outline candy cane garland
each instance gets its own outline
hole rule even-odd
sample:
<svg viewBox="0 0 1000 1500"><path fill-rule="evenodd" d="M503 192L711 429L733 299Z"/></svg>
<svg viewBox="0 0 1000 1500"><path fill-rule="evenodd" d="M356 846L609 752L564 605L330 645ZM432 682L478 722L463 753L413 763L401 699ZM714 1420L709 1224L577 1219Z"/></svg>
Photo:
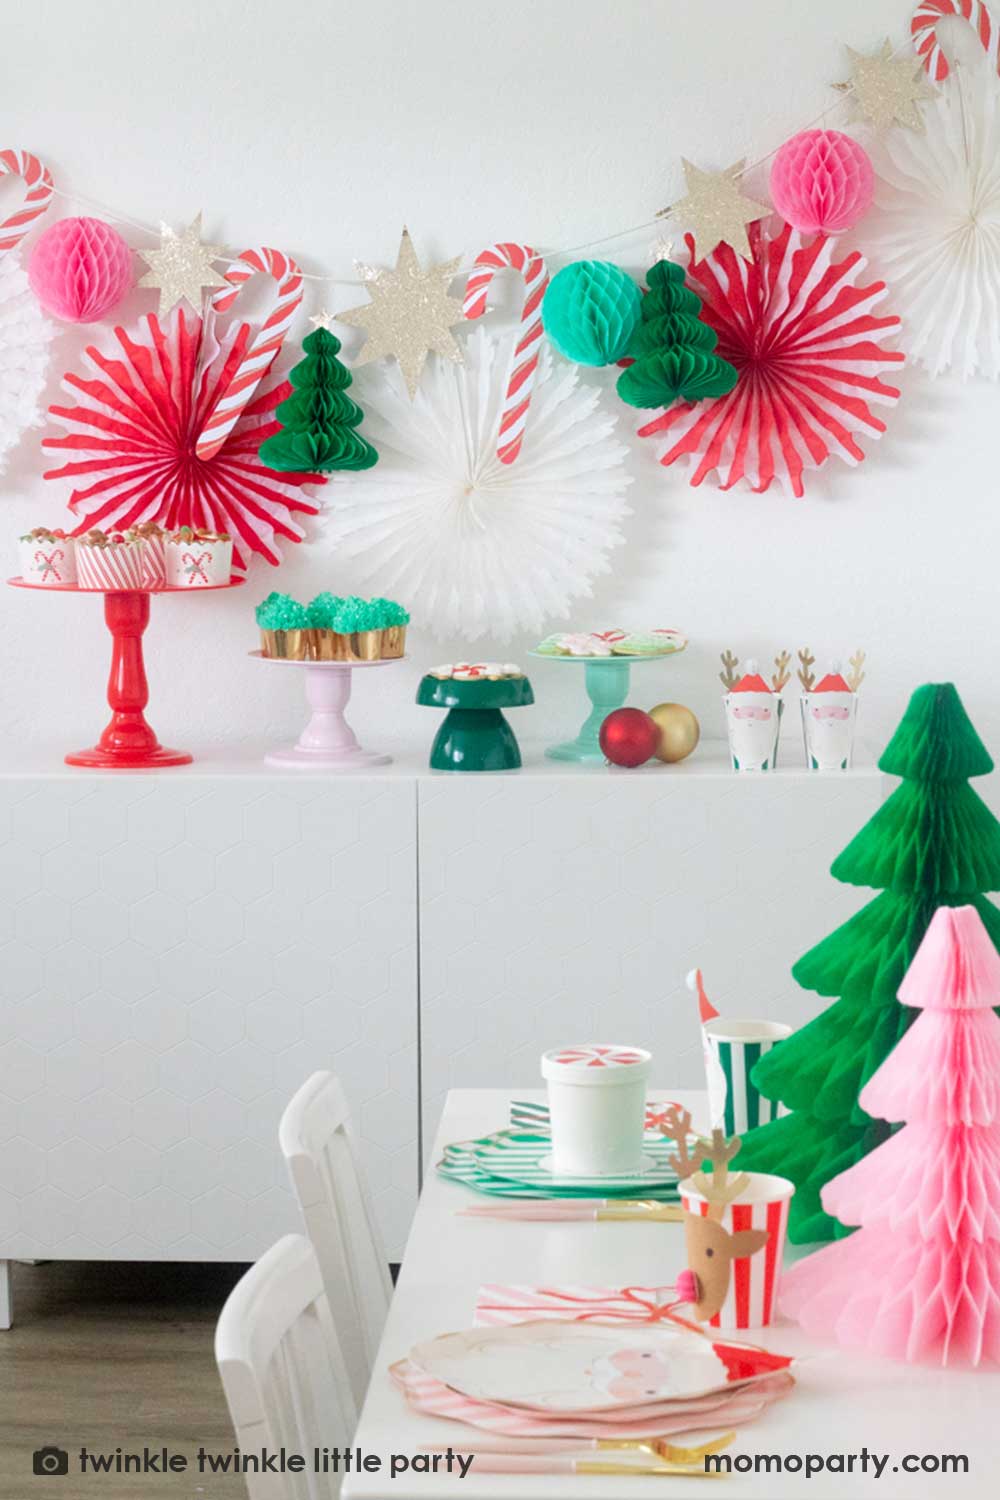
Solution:
<svg viewBox="0 0 1000 1500"><path fill-rule="evenodd" d="M54 190L53 180L48 170L40 160L30 152L6 149L0 151L0 175L12 175L22 178L28 190L23 205L0 223L0 252L16 248L34 223L47 209Z"/></svg>
<svg viewBox="0 0 1000 1500"><path fill-rule="evenodd" d="M265 273L278 283L276 305L249 346L232 380L209 414L196 446L196 455L202 459L209 459L220 449L251 399L256 388L279 352L303 296L301 270L289 255L266 247L246 249L224 272L228 286L220 288L210 300L210 314L224 314L238 298L246 282L255 274Z"/></svg>
<svg viewBox="0 0 1000 1500"><path fill-rule="evenodd" d="M487 309L486 298L488 289L497 270L509 267L524 275L526 294L521 316L522 333L514 352L512 369L507 385L501 415L497 456L505 464L512 464L519 454L523 440L526 417L537 367L542 334L541 303L549 281L545 260L530 246L511 242L500 242L484 250L477 258L467 283L463 304L465 319L479 318Z"/></svg>
<svg viewBox="0 0 1000 1500"><path fill-rule="evenodd" d="M911 22L911 35L916 52L922 59L924 68L931 79L939 83L945 80L950 72L950 65L937 37L937 27L942 18L954 16L961 18L972 26L984 50L1000 73L1000 30L987 6L980 0L923 0L914 12Z"/></svg>

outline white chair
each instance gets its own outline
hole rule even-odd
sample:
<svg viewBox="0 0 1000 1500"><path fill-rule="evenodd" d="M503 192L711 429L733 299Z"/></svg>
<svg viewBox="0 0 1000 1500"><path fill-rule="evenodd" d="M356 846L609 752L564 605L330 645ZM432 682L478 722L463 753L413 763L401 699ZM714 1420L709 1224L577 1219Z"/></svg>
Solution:
<svg viewBox="0 0 1000 1500"><path fill-rule="evenodd" d="M392 1294L388 1264L357 1155L345 1097L338 1079L329 1072L317 1072L300 1088L285 1110L279 1129L280 1143L322 1273L325 1290L358 1407L363 1402Z"/></svg>
<svg viewBox="0 0 1000 1500"><path fill-rule="evenodd" d="M357 1411L313 1249L305 1237L291 1234L278 1242L247 1272L228 1297L217 1323L215 1343L216 1359L240 1451L248 1465L245 1476L249 1500L331 1500L339 1494L341 1476L314 1469L313 1450L343 1446L354 1436ZM253 1460L265 1449L272 1455L283 1448L306 1459L302 1472L256 1473Z"/></svg>

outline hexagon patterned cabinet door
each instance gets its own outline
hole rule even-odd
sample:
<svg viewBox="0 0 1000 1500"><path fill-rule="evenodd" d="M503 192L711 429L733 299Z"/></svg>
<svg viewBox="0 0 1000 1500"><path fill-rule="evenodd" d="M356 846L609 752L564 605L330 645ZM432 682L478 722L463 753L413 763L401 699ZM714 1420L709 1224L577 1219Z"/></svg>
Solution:
<svg viewBox="0 0 1000 1500"><path fill-rule="evenodd" d="M417 1196L418 1161L415 803L412 783L355 777L334 782L270 776L162 778L79 774L69 777L6 776L0 782L0 1259L20 1258L253 1260L281 1234L301 1228L276 1141L279 1117L294 1091L317 1068L337 1072L349 1097L388 1251L399 1258Z"/></svg>

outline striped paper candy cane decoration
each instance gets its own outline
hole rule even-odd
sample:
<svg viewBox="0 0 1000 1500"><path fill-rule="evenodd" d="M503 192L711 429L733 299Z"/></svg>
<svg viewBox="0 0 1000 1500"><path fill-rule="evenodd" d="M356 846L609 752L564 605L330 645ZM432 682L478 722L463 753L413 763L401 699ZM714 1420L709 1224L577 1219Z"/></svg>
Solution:
<svg viewBox="0 0 1000 1500"><path fill-rule="evenodd" d="M0 252L16 248L34 223L47 209L54 190L54 183L48 170L40 160L30 152L5 149L0 151L0 174L20 177L26 184L27 192L24 202L20 208L0 223Z"/></svg>
<svg viewBox="0 0 1000 1500"><path fill-rule="evenodd" d="M916 52L922 59L924 68L933 81L942 82L950 74L950 64L937 38L937 25L943 18L954 16L965 20L974 30L985 52L1000 73L1000 32L987 6L980 0L924 0L916 9L911 20L911 35Z"/></svg>
<svg viewBox="0 0 1000 1500"><path fill-rule="evenodd" d="M482 251L475 261L475 268L468 278L463 304L463 312L466 319L480 318L487 309L487 292L497 270L509 267L524 275L526 294L521 316L521 335L516 346L501 413L497 456L502 463L511 464L516 460L522 445L527 412L537 368L542 334L541 303L549 282L549 274L544 259L529 245L511 242L500 242Z"/></svg>
<svg viewBox="0 0 1000 1500"><path fill-rule="evenodd" d="M219 289L209 303L211 315L223 314L230 309L251 277L259 273L267 274L278 284L276 305L250 344L231 382L210 412L196 446L196 455L202 459L209 459L222 447L280 350L287 332L303 298L302 275L297 263L289 256L266 246L244 250L224 273L228 286Z"/></svg>

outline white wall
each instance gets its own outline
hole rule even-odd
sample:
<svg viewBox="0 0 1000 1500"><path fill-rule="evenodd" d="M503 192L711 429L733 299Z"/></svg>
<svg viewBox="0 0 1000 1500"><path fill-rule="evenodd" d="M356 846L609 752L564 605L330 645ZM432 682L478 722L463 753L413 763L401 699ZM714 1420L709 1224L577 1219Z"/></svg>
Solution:
<svg viewBox="0 0 1000 1500"><path fill-rule="evenodd" d="M830 103L829 83L846 75L844 41L862 50L906 36L908 0L842 0L837 8L793 0L626 0L613 7L601 0L300 1L284 8L253 0L177 0L155 8L117 0L34 0L5 14L0 143L31 148L49 163L60 185L120 207L142 221L182 224L203 208L206 237L233 245L265 243L291 250L307 270L351 275L353 258L391 264L404 220L424 258L475 252L498 237L570 245L647 218L678 190L680 154L712 167L765 154ZM628 542L592 605L561 625L681 623L695 642L687 656L654 673L641 701L673 696L694 706L709 733L721 734L716 653L728 644L763 656L807 641L820 655L865 645L871 662L863 709L865 736L884 739L917 682L953 677L985 736L1000 750L1000 700L995 689L996 578L1000 517L996 472L997 386L930 379L910 369L887 436L857 471L831 462L803 500L687 488L681 473L657 467L651 445L635 439ZM321 546L297 548L279 575L256 575L243 593L192 603L156 602L147 650L159 733L189 747L239 736L287 736L300 721L299 684L261 671L244 654L256 643L250 604L274 584L306 598L321 587L348 590L353 580ZM108 644L95 602L3 592L3 736L60 750L91 741L98 730ZM410 705L419 667L463 652L463 646L414 638L412 667L367 688L356 712L380 744L407 730L431 737L431 715ZM26 436L1 480L8 573L19 531L61 518L54 485L43 484L38 434ZM579 683L536 663L537 705L518 724L542 736L573 725ZM69 329L58 335L50 395L84 341ZM621 261L638 271L652 236L626 244ZM341 288L335 306L363 301L355 289ZM151 306L140 293L125 311Z"/></svg>

